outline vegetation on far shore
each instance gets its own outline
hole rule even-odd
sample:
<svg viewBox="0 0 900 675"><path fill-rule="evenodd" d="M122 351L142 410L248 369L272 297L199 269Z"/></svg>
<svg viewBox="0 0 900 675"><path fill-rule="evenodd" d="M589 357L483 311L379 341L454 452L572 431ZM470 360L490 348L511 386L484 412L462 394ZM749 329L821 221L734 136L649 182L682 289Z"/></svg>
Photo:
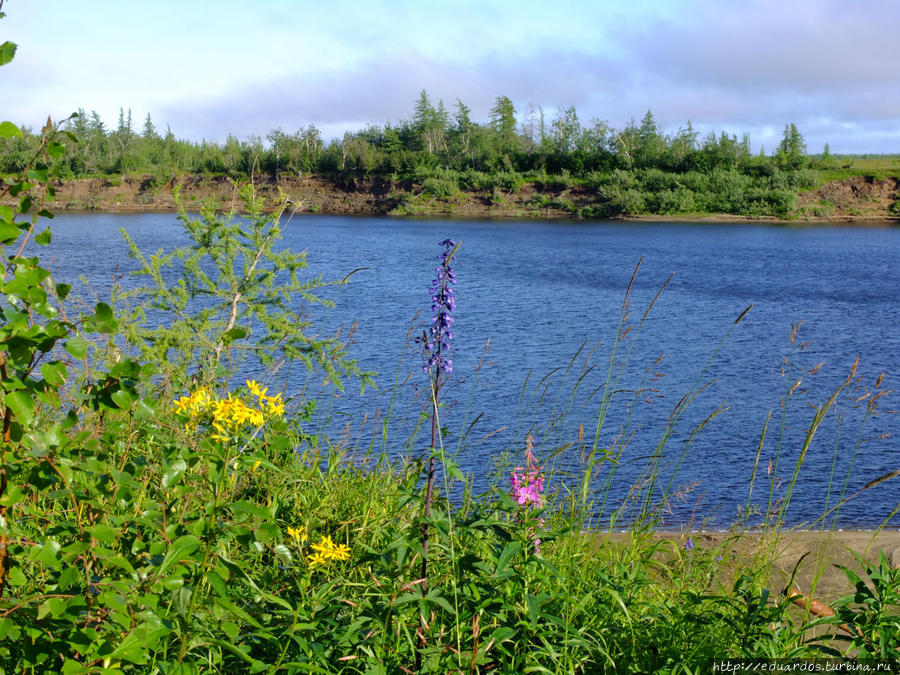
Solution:
<svg viewBox="0 0 900 675"><path fill-rule="evenodd" d="M121 110L116 128L107 128L97 113L81 111L64 125L81 142L67 144L61 154L42 157L40 162L61 180L98 177L120 182L123 175L145 175L156 189L186 175L221 176L240 181L319 177L343 189L356 189L377 180L382 196L377 212L401 214L462 213L476 200L486 209L510 215L565 214L582 217L727 214L752 218L770 217L827 219L833 215L847 215L827 196L801 202L797 196L833 181L861 177L868 181L892 181L893 198L880 217L900 217L900 198L895 187L900 176L900 155L832 157L827 144L822 154L809 155L802 135L794 124L786 123L781 143L770 154L750 152L750 139L724 133L702 137L688 124L666 135L650 113L618 130L597 119L585 125L571 106L549 121L539 107L518 116L510 99L499 95L487 123L474 122L466 105L457 99L453 114L422 91L410 120L366 128L327 143L313 125L289 134L276 128L266 138L229 136L225 143L181 141L169 130L160 135L149 114L139 130L127 112ZM0 141L0 175L16 174L31 160L40 142L40 134L27 132ZM527 200L515 198L527 184ZM330 208L341 209L340 201L333 201ZM511 201L516 208L502 208Z"/></svg>

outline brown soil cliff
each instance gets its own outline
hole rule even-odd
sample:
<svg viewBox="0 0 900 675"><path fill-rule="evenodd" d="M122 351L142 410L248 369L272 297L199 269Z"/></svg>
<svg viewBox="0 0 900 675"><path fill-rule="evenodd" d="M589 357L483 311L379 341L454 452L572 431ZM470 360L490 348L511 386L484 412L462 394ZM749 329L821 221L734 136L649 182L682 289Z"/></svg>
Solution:
<svg viewBox="0 0 900 675"><path fill-rule="evenodd" d="M459 192L446 199L430 198L411 182L376 179L337 181L320 177L281 177L276 181L268 178L255 181L257 192L273 206L281 202L280 193L289 200L289 209L298 213L435 216L472 218L483 217L567 218L578 217L583 208L598 205L596 193L586 188L524 184L519 191ZM203 204L211 203L218 209L227 210L240 205L235 182L229 177L188 175L169 179L136 175L123 177L79 179L55 182L56 197L46 205L52 210L143 211L176 211L174 188L178 187L182 204L189 211L199 210ZM900 183L894 178L881 179L855 177L828 183L818 189L800 195L792 222L855 223L900 222L900 218L892 209L900 198ZM684 216L639 216L641 220L723 221L749 221L747 217L721 214L699 214ZM772 217L762 221L778 221Z"/></svg>

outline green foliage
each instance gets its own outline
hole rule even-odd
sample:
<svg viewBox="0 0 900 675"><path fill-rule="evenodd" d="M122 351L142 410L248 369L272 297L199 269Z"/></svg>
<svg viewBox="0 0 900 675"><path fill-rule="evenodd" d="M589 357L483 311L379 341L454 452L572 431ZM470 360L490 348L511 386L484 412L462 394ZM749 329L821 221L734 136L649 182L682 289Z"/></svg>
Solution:
<svg viewBox="0 0 900 675"><path fill-rule="evenodd" d="M883 552L879 552L877 562L869 562L853 553L868 578L868 583L854 571L844 566L840 566L854 589L854 593L835 601L836 615L831 623L843 624L849 628L841 638L846 639L859 658L900 659L900 567L891 564Z"/></svg>
<svg viewBox="0 0 900 675"><path fill-rule="evenodd" d="M208 384L220 376L223 359L232 370L249 356L267 368L300 361L310 368L321 368L327 379L340 387L345 376L361 376L363 386L371 381L369 374L361 373L338 337L320 337L311 333L310 306L333 304L315 294L318 289L348 281L324 282L318 277L300 280L306 264L306 254L277 249L281 237L280 220L286 200L275 210L266 214L251 185L240 190L247 215L220 216L207 206L198 220L188 216L181 206L179 216L191 244L147 257L123 231L133 256L142 266L135 274L152 284L122 292L119 300L137 303L129 313L124 334L128 344L136 346L143 361L164 364L165 377L177 393L190 382ZM167 281L167 269L176 268L177 282Z"/></svg>

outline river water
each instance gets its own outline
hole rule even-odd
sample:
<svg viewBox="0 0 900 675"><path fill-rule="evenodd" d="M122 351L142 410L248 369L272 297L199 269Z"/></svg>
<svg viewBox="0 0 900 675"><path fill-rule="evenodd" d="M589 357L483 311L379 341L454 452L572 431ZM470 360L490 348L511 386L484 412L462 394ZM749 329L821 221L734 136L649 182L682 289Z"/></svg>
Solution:
<svg viewBox="0 0 900 675"><path fill-rule="evenodd" d="M360 394L352 382L342 394L319 386L320 377L294 370L286 394L318 398L317 429L361 453L418 454L431 438L414 430L427 403L427 382L412 338L429 322L429 289L440 241L448 237L462 242L453 264L458 278L452 380L443 393L447 449L473 478L477 492L493 482L505 488L507 463L521 463L525 437L530 433L555 490L583 471L584 444L610 449L618 459L608 493L604 486L614 464L601 464L591 485L602 518L647 496L668 495L660 512L663 526L726 527L742 518L759 525L763 513L789 503L783 517L790 524L808 524L874 479L900 468L900 417L887 411L897 407L896 394L880 398L873 414L866 406L883 371L881 390L896 388L900 369L900 229L663 223L420 220L306 215L285 224L284 246L308 251L309 275L338 280L359 267L347 285L324 290L337 308L311 307L311 316L324 334L356 322L352 354L364 369L377 371L377 389ZM53 220L53 270L60 282L85 277L97 299L103 299L116 275L134 267L118 229L125 228L146 253L185 241L179 222L170 214L60 214ZM828 516L839 527L876 527L885 521L900 504L900 476L863 491ZM854 380L841 390L804 451L815 413L847 379L858 357ZM640 261L631 289L625 339L616 341L626 290ZM602 425L598 421L610 371L615 385ZM646 475L656 452L654 479ZM643 312L665 286L642 323Z"/></svg>

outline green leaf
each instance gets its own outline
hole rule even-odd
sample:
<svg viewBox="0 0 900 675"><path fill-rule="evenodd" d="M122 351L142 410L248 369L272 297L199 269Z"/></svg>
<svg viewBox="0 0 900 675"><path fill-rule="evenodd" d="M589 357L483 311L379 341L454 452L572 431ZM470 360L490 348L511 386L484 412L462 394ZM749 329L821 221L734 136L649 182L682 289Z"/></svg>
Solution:
<svg viewBox="0 0 900 675"><path fill-rule="evenodd" d="M19 567L14 567L9 570L7 577L8 583L14 587L27 585L27 578Z"/></svg>
<svg viewBox="0 0 900 675"><path fill-rule="evenodd" d="M513 628L502 626L497 628L491 633L490 640L498 644L500 644L516 635L516 632Z"/></svg>
<svg viewBox="0 0 900 675"><path fill-rule="evenodd" d="M0 204L0 219L5 223L9 224L13 224L14 214L14 210L9 206Z"/></svg>
<svg viewBox="0 0 900 675"><path fill-rule="evenodd" d="M108 565L117 567L132 575L136 574L135 569L127 559L121 556L113 556L105 558L104 562Z"/></svg>
<svg viewBox="0 0 900 675"><path fill-rule="evenodd" d="M115 333L118 329L118 324L110 306L103 302L99 302L95 308L95 313L92 321L93 327L97 332L110 334Z"/></svg>
<svg viewBox="0 0 900 675"><path fill-rule="evenodd" d="M165 472L161 481L163 489L167 489L176 483L178 479L187 468L186 460L179 459L170 466Z"/></svg>
<svg viewBox="0 0 900 675"><path fill-rule="evenodd" d="M276 524L265 522L262 523L253 531L254 537L259 543L266 543L276 538L280 535L280 531Z"/></svg>
<svg viewBox="0 0 900 675"><path fill-rule="evenodd" d="M47 152L51 157L55 158L59 158L64 153L65 149L64 144L54 141L50 141L47 146Z"/></svg>
<svg viewBox="0 0 900 675"><path fill-rule="evenodd" d="M186 558L189 558L196 550L200 548L202 542L198 537L191 535L186 535L177 539L171 546L160 566L158 572L161 576L168 569Z"/></svg>
<svg viewBox="0 0 900 675"><path fill-rule="evenodd" d="M9 638L9 640L14 642L20 638L20 629L16 622L8 618L0 618L0 640L5 641Z"/></svg>
<svg viewBox="0 0 900 675"><path fill-rule="evenodd" d="M505 570L511 559L523 549L521 542L516 541L512 541L505 547L498 560L496 569L494 573L495 577L501 575Z"/></svg>
<svg viewBox="0 0 900 675"><path fill-rule="evenodd" d="M49 173L49 169L30 169L25 172L26 177L37 182L42 183L46 182L48 178Z"/></svg>
<svg viewBox="0 0 900 675"><path fill-rule="evenodd" d="M111 395L111 398L114 404L121 410L129 410L135 398L127 389L120 388Z"/></svg>
<svg viewBox="0 0 900 675"><path fill-rule="evenodd" d="M18 126L8 121L2 121L0 124L0 138L24 137Z"/></svg>
<svg viewBox="0 0 900 675"><path fill-rule="evenodd" d="M0 138L24 137L18 126L8 121L2 121L0 124Z"/></svg>
<svg viewBox="0 0 900 675"><path fill-rule="evenodd" d="M240 500L230 504L230 509L235 515L242 514L249 514L261 519L267 519L271 517L270 512L266 509L253 503L248 501Z"/></svg>
<svg viewBox="0 0 900 675"><path fill-rule="evenodd" d="M5 405L12 410L14 417L23 425L28 425L31 421L34 409L34 402L30 394L20 390L7 393L4 400Z"/></svg>
<svg viewBox="0 0 900 675"><path fill-rule="evenodd" d="M98 524L87 529L95 539L102 544L114 544L117 540L118 531L114 528L108 525L102 524Z"/></svg>
<svg viewBox="0 0 900 675"><path fill-rule="evenodd" d="M223 335L223 340L225 344L230 344L236 340L242 339L248 334L248 330L246 328L239 326L235 326Z"/></svg>
<svg viewBox="0 0 900 675"><path fill-rule="evenodd" d="M48 228L36 235L34 241L39 245L49 245L51 242L51 232L49 228Z"/></svg>
<svg viewBox="0 0 900 675"><path fill-rule="evenodd" d="M229 600L230 596L226 583L218 573L214 571L210 571L207 575L207 579L213 589L219 597Z"/></svg>
<svg viewBox="0 0 900 675"><path fill-rule="evenodd" d="M9 192L10 196L15 197L19 195L20 193L33 187L35 187L31 184L23 181L20 181L9 186Z"/></svg>
<svg viewBox="0 0 900 675"><path fill-rule="evenodd" d="M154 418L157 414L157 410L154 402L141 399L139 399L135 410L135 414L138 419L147 419Z"/></svg>
<svg viewBox="0 0 900 675"><path fill-rule="evenodd" d="M46 566L55 569L59 563L58 555L61 548L60 544L55 540L49 540L46 544L35 546L32 552L32 557Z"/></svg>
<svg viewBox="0 0 900 675"><path fill-rule="evenodd" d="M67 374L67 369L64 363L56 361L42 364L41 369L41 374L45 381L53 387L60 387L65 383Z"/></svg>
<svg viewBox="0 0 900 675"><path fill-rule="evenodd" d="M432 588L428 592L425 599L438 605L450 614L455 614L455 611L446 599L440 594L439 589Z"/></svg>
<svg viewBox="0 0 900 675"><path fill-rule="evenodd" d="M5 65L13 60L16 52L17 46L16 44L6 40L0 47L0 66Z"/></svg>
<svg viewBox="0 0 900 675"><path fill-rule="evenodd" d="M292 565L292 555L290 549L283 544L279 544L274 547L275 553L284 565Z"/></svg>
<svg viewBox="0 0 900 675"><path fill-rule="evenodd" d="M9 222L4 221L0 221L0 242L5 243L9 243L18 239L21 233L19 228Z"/></svg>
<svg viewBox="0 0 900 675"><path fill-rule="evenodd" d="M87 352L88 344L84 339L77 337L70 338L64 345L66 351L75 358L80 359L84 358Z"/></svg>

